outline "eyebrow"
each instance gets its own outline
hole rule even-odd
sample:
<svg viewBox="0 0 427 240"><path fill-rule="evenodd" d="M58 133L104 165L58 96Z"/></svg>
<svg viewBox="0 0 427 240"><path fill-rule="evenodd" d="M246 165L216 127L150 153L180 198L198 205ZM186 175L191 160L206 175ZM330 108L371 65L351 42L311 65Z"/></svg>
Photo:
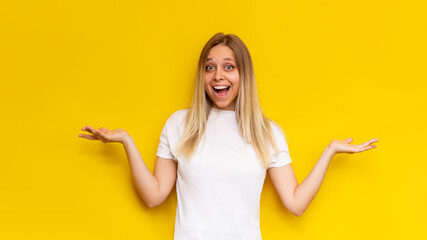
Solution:
<svg viewBox="0 0 427 240"><path fill-rule="evenodd" d="M229 60L234 61L234 59L230 58L225 58L222 60ZM207 58L206 61L212 60L212 58Z"/></svg>

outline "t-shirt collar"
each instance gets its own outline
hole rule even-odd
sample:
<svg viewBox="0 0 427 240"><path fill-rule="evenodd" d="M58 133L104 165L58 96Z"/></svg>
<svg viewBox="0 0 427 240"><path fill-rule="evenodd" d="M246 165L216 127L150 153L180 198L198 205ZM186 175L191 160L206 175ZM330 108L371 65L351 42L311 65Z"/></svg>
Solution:
<svg viewBox="0 0 427 240"><path fill-rule="evenodd" d="M219 116L230 117L234 117L236 116L236 112L233 110L224 110L213 107L211 109L211 113L212 113Z"/></svg>

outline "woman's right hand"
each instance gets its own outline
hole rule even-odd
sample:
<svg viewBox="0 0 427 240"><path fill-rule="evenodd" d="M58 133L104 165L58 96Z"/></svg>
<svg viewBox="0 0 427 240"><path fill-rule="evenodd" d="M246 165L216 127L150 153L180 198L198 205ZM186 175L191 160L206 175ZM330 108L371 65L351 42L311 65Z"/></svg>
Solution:
<svg viewBox="0 0 427 240"><path fill-rule="evenodd" d="M93 134L94 135L80 134L79 133L79 137L85 138L91 140L100 140L105 143L114 142L124 143L130 136L124 129L120 129L110 130L102 127L98 129L100 130L95 129L90 126L86 126L82 128L82 131L86 131Z"/></svg>

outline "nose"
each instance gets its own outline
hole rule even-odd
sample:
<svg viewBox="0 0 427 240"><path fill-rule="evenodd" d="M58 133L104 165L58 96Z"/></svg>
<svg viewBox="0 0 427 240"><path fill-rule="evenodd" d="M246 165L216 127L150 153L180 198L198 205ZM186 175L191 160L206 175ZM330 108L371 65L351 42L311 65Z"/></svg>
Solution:
<svg viewBox="0 0 427 240"><path fill-rule="evenodd" d="M216 70L214 78L214 80L219 81L224 79L223 72L220 68L217 70Z"/></svg>

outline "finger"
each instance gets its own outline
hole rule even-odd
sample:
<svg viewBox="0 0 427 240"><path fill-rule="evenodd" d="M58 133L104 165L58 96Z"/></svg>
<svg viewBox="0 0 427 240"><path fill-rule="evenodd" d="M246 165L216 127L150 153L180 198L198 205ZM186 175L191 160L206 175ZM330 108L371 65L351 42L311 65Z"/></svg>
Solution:
<svg viewBox="0 0 427 240"><path fill-rule="evenodd" d="M372 139L368 141L359 145L359 146L364 147L368 146L373 143L376 142L380 141L377 139Z"/></svg>
<svg viewBox="0 0 427 240"><path fill-rule="evenodd" d="M88 125L86 126L85 126L80 130L86 131L92 127Z"/></svg>
<svg viewBox="0 0 427 240"><path fill-rule="evenodd" d="M87 129L93 134L93 136L100 140L102 140L100 135L101 131L93 128L89 128L91 129Z"/></svg>
<svg viewBox="0 0 427 240"><path fill-rule="evenodd" d="M98 128L102 131L102 132L107 133L109 130L103 127Z"/></svg>
<svg viewBox="0 0 427 240"><path fill-rule="evenodd" d="M348 138L344 140L343 141L343 142L348 143L348 144L352 142L354 140L352 138Z"/></svg>
<svg viewBox="0 0 427 240"><path fill-rule="evenodd" d="M363 151L365 151L376 148L378 146L374 145L371 145L363 148L362 147Z"/></svg>
<svg viewBox="0 0 427 240"><path fill-rule="evenodd" d="M96 132L96 136L101 140L105 142L108 142L107 138L105 133L95 129L94 131Z"/></svg>
<svg viewBox="0 0 427 240"><path fill-rule="evenodd" d="M83 131L87 131L93 134L93 130L95 130L90 126L88 125L82 128Z"/></svg>
<svg viewBox="0 0 427 240"><path fill-rule="evenodd" d="M93 134L94 135L88 135L80 134L86 136L85 138L92 140L100 140L104 142L105 143L109 141L106 138L106 137L105 133L100 130L95 129L88 125L87 126L82 128L82 130L85 130ZM106 129L108 132L108 129L104 128L102 129Z"/></svg>
<svg viewBox="0 0 427 240"><path fill-rule="evenodd" d="M80 134L79 137L85 138L91 140L99 140L99 139L92 135L90 135Z"/></svg>

